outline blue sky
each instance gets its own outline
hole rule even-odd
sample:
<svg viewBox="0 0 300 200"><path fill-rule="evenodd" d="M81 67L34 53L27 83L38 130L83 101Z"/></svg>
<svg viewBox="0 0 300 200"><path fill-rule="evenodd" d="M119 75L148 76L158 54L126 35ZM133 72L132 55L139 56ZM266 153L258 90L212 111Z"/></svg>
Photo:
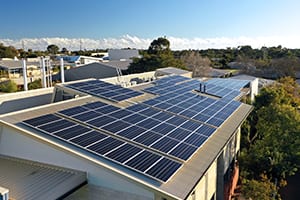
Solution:
<svg viewBox="0 0 300 200"><path fill-rule="evenodd" d="M9 39L14 41L26 38L32 39L39 38L69 38L73 39L84 38L94 40L101 40L114 38L123 39L124 36L129 36L141 38L147 41L162 36L191 40L197 38L201 39L220 38L231 39L245 37L250 40L259 37L294 38L300 35L300 26L298 25L300 20L300 1L294 0L174 0L72 0L44 0L40 1L32 0L0 0L1 9L0 16L1 21L0 40Z"/></svg>

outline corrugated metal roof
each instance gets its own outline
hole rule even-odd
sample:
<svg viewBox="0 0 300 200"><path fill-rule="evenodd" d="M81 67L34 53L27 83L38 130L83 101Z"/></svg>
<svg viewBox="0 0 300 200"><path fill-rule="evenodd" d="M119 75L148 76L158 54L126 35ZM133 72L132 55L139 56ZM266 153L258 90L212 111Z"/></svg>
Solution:
<svg viewBox="0 0 300 200"><path fill-rule="evenodd" d="M90 184L87 184L65 198L63 199L66 200L96 200L100 198L102 200L152 200L152 198L148 198L144 196L138 195L135 194L129 191L127 192L120 191L102 187Z"/></svg>
<svg viewBox="0 0 300 200"><path fill-rule="evenodd" d="M1 61L0 62L0 66L3 67L10 69L16 69L24 67L22 65L22 60L3 60ZM27 66L33 65L38 67L41 65L37 62L26 62Z"/></svg>
<svg viewBox="0 0 300 200"><path fill-rule="evenodd" d="M236 130L248 115L252 108L250 105L242 104L226 121L217 131L197 152L190 160L186 162L180 170L166 183L159 185L152 185L153 187L163 191L167 194L171 194L181 199L186 198L194 187L205 173L211 164L217 157L225 145L232 136ZM88 97L78 99L66 102L62 102L58 104L53 104L43 108L39 109L35 109L28 111L0 118L0 119L13 124L16 124L24 120L42 115L49 113L53 113L59 110L80 105L97 100L96 98ZM141 180L140 183L144 183L145 180ZM148 184L152 184L150 181ZM27 128L24 126L25 130Z"/></svg>
<svg viewBox="0 0 300 200"><path fill-rule="evenodd" d="M155 190L162 191L166 194L181 199L186 198L206 172L209 167L218 156L226 144L240 125L248 115L252 108L250 105L242 104L207 141L183 166L168 182L160 184L155 184L147 179L144 179L139 176L132 176L132 174L127 174L122 169L111 167L111 169L120 174L141 184L146 185ZM54 113L60 110L80 105L97 100L99 99L88 96L85 97L55 104L48 105L41 108L33 109L18 113L7 115L0 118L4 123L17 124L27 119L32 118L50 113ZM124 105L119 103L113 103L108 101L105 103L110 103L123 108ZM66 149L71 148L70 151L79 151L71 146L67 146ZM18 126L31 132L32 130L24 126ZM33 132L33 135L42 136L37 132ZM57 141L53 140L53 142L60 146ZM83 155L88 159L90 155ZM80 155L83 152L79 152Z"/></svg>
<svg viewBox="0 0 300 200"><path fill-rule="evenodd" d="M117 72L116 69L110 66L106 65L102 63L98 63L94 62L96 63L85 64L87 65L82 65L78 67L69 69L64 71L65 76L65 80L66 82L71 81L82 80L90 78L102 79L105 78L117 76ZM55 80L60 80L60 74L57 74L53 76L54 81Z"/></svg>
<svg viewBox="0 0 300 200"><path fill-rule="evenodd" d="M54 166L26 160L9 157L0 155L0 185L8 189L9 189L9 195L10 199L24 199L28 200L32 199L44 199L42 200L51 199L56 199L64 195L71 190L86 182L86 173L78 171Z"/></svg>
<svg viewBox="0 0 300 200"><path fill-rule="evenodd" d="M122 70L127 70L132 61L131 60L121 61L119 61L113 60L108 62L104 62L101 64L105 65L115 68L120 68Z"/></svg>
<svg viewBox="0 0 300 200"><path fill-rule="evenodd" d="M168 75L172 74L179 75L183 75L188 73L192 73L190 71L184 70L178 68L172 67L165 67L167 68L162 68L155 70L158 72Z"/></svg>

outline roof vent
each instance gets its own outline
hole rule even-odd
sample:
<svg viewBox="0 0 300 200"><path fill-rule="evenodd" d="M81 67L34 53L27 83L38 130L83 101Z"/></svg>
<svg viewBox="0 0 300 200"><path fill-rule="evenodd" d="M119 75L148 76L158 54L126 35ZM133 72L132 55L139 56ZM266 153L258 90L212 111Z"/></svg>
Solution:
<svg viewBox="0 0 300 200"><path fill-rule="evenodd" d="M204 83L203 86L201 82L200 85L199 92L202 93L206 93L206 86Z"/></svg>

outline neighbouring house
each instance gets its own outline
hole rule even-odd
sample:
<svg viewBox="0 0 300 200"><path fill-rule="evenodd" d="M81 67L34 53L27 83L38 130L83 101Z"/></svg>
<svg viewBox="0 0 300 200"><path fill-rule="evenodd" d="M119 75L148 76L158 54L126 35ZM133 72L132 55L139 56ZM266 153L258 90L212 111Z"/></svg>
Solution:
<svg viewBox="0 0 300 200"><path fill-rule="evenodd" d="M24 80L23 79L23 69L22 60L0 60L0 70L1 81L13 80L15 82L19 85L22 85ZM41 73L40 62L26 62L27 66L27 76L29 80L29 82L41 78Z"/></svg>
<svg viewBox="0 0 300 200"><path fill-rule="evenodd" d="M130 65L131 61L111 61L107 62L95 62L87 64L82 65L68 69L64 71L65 79L65 81L73 81L85 79L90 78L102 79L105 78L118 76L122 75L120 70L127 70L129 65ZM60 74L58 74L53 76L53 80L60 80ZM119 70L119 75L118 73Z"/></svg>
<svg viewBox="0 0 300 200"><path fill-rule="evenodd" d="M63 58L64 62L65 62L65 66L77 67L77 66L93 63L98 62L102 62L103 60L103 58L96 57L84 56L64 56L60 57L57 57L58 59Z"/></svg>
<svg viewBox="0 0 300 200"><path fill-rule="evenodd" d="M160 68L156 70L156 76L170 75L172 74L179 75L191 78L192 76L192 72L185 70L173 67L168 67L164 68Z"/></svg>
<svg viewBox="0 0 300 200"><path fill-rule="evenodd" d="M103 78L114 77L118 75L117 72L116 68L112 67L100 62L95 62L87 64L83 65L79 65L81 66L71 68L64 71L65 80L66 82L80 80L90 78L102 79ZM60 80L60 74L58 74L53 76L53 80Z"/></svg>
<svg viewBox="0 0 300 200"><path fill-rule="evenodd" d="M110 61L115 60L132 60L132 58L138 57L136 58L140 57L139 52L137 49L109 49L108 51L109 59Z"/></svg>

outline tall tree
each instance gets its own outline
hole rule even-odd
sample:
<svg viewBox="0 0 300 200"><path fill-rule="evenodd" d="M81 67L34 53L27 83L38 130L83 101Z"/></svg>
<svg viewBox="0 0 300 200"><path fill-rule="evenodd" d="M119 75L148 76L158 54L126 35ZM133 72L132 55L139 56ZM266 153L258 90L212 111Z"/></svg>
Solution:
<svg viewBox="0 0 300 200"><path fill-rule="evenodd" d="M146 53L145 51L142 58L134 58L128 69L128 73L138 73L150 71L153 71L159 68L170 67L174 67L183 68L184 70L184 66L181 60L174 58L174 56L171 50L170 49L170 42L165 38L161 38L161 37L152 41Z"/></svg>
<svg viewBox="0 0 300 200"><path fill-rule="evenodd" d="M59 47L57 45L53 44L47 46L47 51L52 54L57 54L59 50Z"/></svg>
<svg viewBox="0 0 300 200"><path fill-rule="evenodd" d="M1 42L0 45L0 58L13 58L18 55L18 52L14 47L10 46L4 46Z"/></svg>
<svg viewBox="0 0 300 200"><path fill-rule="evenodd" d="M70 53L69 52L67 48L63 47L61 51L61 53L66 54Z"/></svg>
<svg viewBox="0 0 300 200"><path fill-rule="evenodd" d="M193 77L199 77L208 76L211 71L211 63L210 59L206 57L202 57L198 51L188 51L184 53L180 58L186 66L187 68L193 72Z"/></svg>
<svg viewBox="0 0 300 200"><path fill-rule="evenodd" d="M148 49L148 53L151 54L159 54L165 52L167 53L170 52L170 44L169 40L168 40L164 37L159 37L159 38L152 41Z"/></svg>
<svg viewBox="0 0 300 200"><path fill-rule="evenodd" d="M286 185L286 178L294 174L300 167L300 114L299 110L300 102L300 86L291 78L287 77L279 80L279 81L272 85L262 89L261 93L256 98L254 111L252 112L250 120L248 120L248 129L244 127L242 135L244 139L242 141L242 149L240 159L241 174L244 180L252 180L250 179L260 180L260 176L264 174L268 177L271 182L278 183L278 188L282 186Z"/></svg>

